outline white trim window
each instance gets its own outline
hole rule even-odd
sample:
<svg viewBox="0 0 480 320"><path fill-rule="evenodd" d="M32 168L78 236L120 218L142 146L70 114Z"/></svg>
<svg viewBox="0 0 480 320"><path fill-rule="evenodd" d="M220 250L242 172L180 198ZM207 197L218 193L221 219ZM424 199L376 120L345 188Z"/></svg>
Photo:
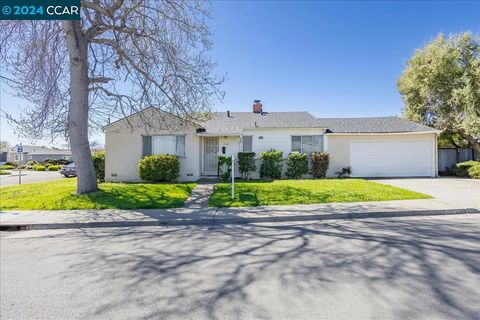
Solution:
<svg viewBox="0 0 480 320"><path fill-rule="evenodd" d="M323 135L307 135L303 136L291 136L292 148L292 152L297 152L310 154L313 152L319 152L323 151Z"/></svg>
<svg viewBox="0 0 480 320"><path fill-rule="evenodd" d="M185 157L185 135L158 135L156 136L152 136L152 154L169 154L176 155L179 157Z"/></svg>

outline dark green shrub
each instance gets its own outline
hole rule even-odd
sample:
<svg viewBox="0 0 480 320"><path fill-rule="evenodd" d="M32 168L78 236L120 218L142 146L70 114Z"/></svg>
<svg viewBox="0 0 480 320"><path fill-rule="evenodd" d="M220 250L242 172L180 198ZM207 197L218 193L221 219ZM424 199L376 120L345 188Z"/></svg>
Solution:
<svg viewBox="0 0 480 320"><path fill-rule="evenodd" d="M0 166L0 169L3 170L11 170L15 168L14 166L5 164L5 165Z"/></svg>
<svg viewBox="0 0 480 320"><path fill-rule="evenodd" d="M239 152L238 155L238 161L239 171L242 175L242 179L246 180L249 179L250 172L254 172L257 168L256 169L255 158L255 152Z"/></svg>
<svg viewBox="0 0 480 320"><path fill-rule="evenodd" d="M457 176L462 177L469 177L473 178L478 179L480 178L480 163L479 161L475 161L471 160L473 161L468 161L456 164L454 171Z"/></svg>
<svg viewBox="0 0 480 320"><path fill-rule="evenodd" d="M145 181L152 182L168 182L176 180L179 176L180 166L180 162L177 156L173 155L165 154L161 154L159 155L155 155L147 156L140 160L138 166L138 173L141 179Z"/></svg>
<svg viewBox="0 0 480 320"><path fill-rule="evenodd" d="M97 152L92 158L98 180L103 182L105 178L105 152Z"/></svg>
<svg viewBox="0 0 480 320"><path fill-rule="evenodd" d="M220 155L218 158L218 166L217 173L219 180L227 182L230 181L231 177L232 161L231 157L225 156Z"/></svg>
<svg viewBox="0 0 480 320"><path fill-rule="evenodd" d="M45 158L42 163L45 165L66 165L71 163L71 161L64 159L53 159Z"/></svg>
<svg viewBox="0 0 480 320"><path fill-rule="evenodd" d="M271 149L273 150L265 151L260 153L260 157L262 161L260 168L260 178L280 179L282 170L282 163L283 151L275 150Z"/></svg>
<svg viewBox="0 0 480 320"><path fill-rule="evenodd" d="M34 160L30 160L32 161L29 161L25 164L28 166L32 166L36 164L38 164L38 162Z"/></svg>
<svg viewBox="0 0 480 320"><path fill-rule="evenodd" d="M346 178L350 177L352 171L350 166L345 166L347 167L343 167L341 171L336 173L338 176L338 178Z"/></svg>
<svg viewBox="0 0 480 320"><path fill-rule="evenodd" d="M35 171L46 171L46 167L42 165L34 165L33 168Z"/></svg>
<svg viewBox="0 0 480 320"><path fill-rule="evenodd" d="M308 174L308 155L305 153L293 152L288 155L287 160L287 175L292 178L297 179L301 178L303 175Z"/></svg>
<svg viewBox="0 0 480 320"><path fill-rule="evenodd" d="M326 152L313 152L311 158L311 163L312 173L315 178L325 178L326 176L327 171L329 167L329 154Z"/></svg>
<svg viewBox="0 0 480 320"><path fill-rule="evenodd" d="M53 165L49 165L47 168L48 171L56 171L60 170L61 167L59 166Z"/></svg>

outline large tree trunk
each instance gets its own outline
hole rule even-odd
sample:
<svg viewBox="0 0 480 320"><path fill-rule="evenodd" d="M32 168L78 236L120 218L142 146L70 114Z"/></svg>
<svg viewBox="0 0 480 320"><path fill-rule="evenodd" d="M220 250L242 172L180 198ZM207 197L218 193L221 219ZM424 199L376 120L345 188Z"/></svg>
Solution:
<svg viewBox="0 0 480 320"><path fill-rule="evenodd" d="M79 20L64 20L63 25L68 50L70 64L69 68L70 74L70 96L68 120L69 141L71 146L72 154L77 174L77 193L82 194L97 191L98 189L95 171L90 151L88 137L88 98L89 94L88 87L89 83L88 74L88 44L84 34Z"/></svg>
<svg viewBox="0 0 480 320"><path fill-rule="evenodd" d="M462 137L469 142L474 151L475 156L475 160L480 161L480 144L474 137L470 135L465 133L466 132L462 130L459 132Z"/></svg>

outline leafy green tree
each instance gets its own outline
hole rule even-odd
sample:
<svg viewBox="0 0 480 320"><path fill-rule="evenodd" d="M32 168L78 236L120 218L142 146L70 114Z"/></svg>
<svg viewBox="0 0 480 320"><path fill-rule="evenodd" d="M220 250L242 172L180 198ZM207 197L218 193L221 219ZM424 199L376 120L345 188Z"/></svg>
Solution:
<svg viewBox="0 0 480 320"><path fill-rule="evenodd" d="M477 159L480 159L480 41L478 37L468 32L446 38L441 34L423 48L416 51L412 58L408 61L407 65L398 83L398 89L402 96L405 104L404 115L410 120L430 125L444 132L456 134L467 141L473 147Z"/></svg>

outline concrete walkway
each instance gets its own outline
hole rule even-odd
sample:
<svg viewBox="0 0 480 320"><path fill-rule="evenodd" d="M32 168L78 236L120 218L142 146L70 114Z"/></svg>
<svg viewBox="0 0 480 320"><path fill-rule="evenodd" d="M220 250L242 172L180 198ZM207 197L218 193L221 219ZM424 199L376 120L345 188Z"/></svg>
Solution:
<svg viewBox="0 0 480 320"><path fill-rule="evenodd" d="M207 181L209 182L202 182L198 183L184 204L184 208L193 209L203 209L208 207L208 201L210 196L213 192L214 187L216 182L212 181L213 182Z"/></svg>
<svg viewBox="0 0 480 320"><path fill-rule="evenodd" d="M70 210L48 211L8 211L0 212L0 230L86 228L84 227L121 227L171 225L212 225L246 223L343 219L392 217L397 216L443 215L480 213L479 208L465 208L431 199L425 200L411 200L368 202L318 204L307 205L228 208L186 208L164 209L128 210Z"/></svg>

